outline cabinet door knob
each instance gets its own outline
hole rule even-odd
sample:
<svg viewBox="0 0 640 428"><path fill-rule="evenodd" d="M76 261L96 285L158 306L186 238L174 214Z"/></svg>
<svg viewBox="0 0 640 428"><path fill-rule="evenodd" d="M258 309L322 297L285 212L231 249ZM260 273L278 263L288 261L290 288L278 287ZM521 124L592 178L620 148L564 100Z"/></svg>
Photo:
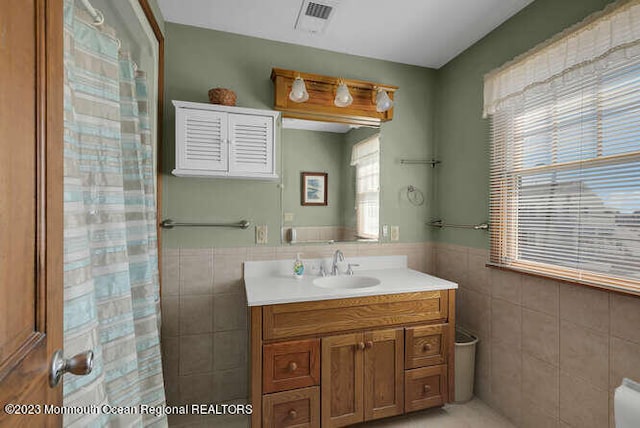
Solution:
<svg viewBox="0 0 640 428"><path fill-rule="evenodd" d="M357 345L357 349L362 350L366 349L365 348L365 344L363 342L359 342Z"/></svg>
<svg viewBox="0 0 640 428"><path fill-rule="evenodd" d="M373 346L373 342L371 341L366 341L365 345L366 349L371 349Z"/></svg>
<svg viewBox="0 0 640 428"><path fill-rule="evenodd" d="M290 362L288 365L288 371L292 373L298 368L297 364L294 362Z"/></svg>
<svg viewBox="0 0 640 428"><path fill-rule="evenodd" d="M427 343L426 342L423 346L423 351L425 352L430 351L432 347L431 344Z"/></svg>
<svg viewBox="0 0 640 428"><path fill-rule="evenodd" d="M431 391L431 387L428 385L424 385L423 389L425 394L429 393Z"/></svg>
<svg viewBox="0 0 640 428"><path fill-rule="evenodd" d="M292 419L296 418L297 416L297 411L293 409L291 409L288 413L289 417Z"/></svg>

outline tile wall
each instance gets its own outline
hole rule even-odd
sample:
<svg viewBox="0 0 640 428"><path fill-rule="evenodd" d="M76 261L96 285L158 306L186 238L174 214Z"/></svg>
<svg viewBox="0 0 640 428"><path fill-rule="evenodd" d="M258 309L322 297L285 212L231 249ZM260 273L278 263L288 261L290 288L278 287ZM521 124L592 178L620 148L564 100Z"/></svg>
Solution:
<svg viewBox="0 0 640 428"><path fill-rule="evenodd" d="M640 298L484 267L488 257L488 251L445 244L435 244L436 274L459 283L460 289L457 295L457 323L476 333L480 339L477 354L475 391L479 397L521 427L550 428L594 428L613 427L613 391L620 383L623 376L640 381Z"/></svg>
<svg viewBox="0 0 640 428"><path fill-rule="evenodd" d="M382 255L407 255L409 267L426 272L434 272L434 259L431 243L403 244L354 244L332 245L232 248L178 249L165 249L163 255L162 327L163 362L167 401L170 405L190 403L214 403L247 398L248 373L247 312L242 275L244 261L280 259L289 259L293 262L296 253L301 251L303 258L329 257L336 248L340 248L346 257Z"/></svg>

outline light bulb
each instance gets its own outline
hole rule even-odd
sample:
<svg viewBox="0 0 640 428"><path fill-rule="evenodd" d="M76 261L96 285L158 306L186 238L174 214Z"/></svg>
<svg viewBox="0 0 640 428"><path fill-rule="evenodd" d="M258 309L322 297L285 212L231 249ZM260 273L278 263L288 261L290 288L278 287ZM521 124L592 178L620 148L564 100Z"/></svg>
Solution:
<svg viewBox="0 0 640 428"><path fill-rule="evenodd" d="M347 107L352 104L353 98L351 95L347 86L343 81L338 86L336 93L335 99L334 100L334 104L338 107Z"/></svg>
<svg viewBox="0 0 640 428"><path fill-rule="evenodd" d="M376 97L376 110L379 112L384 112L392 108L394 104L390 97L388 95L386 91L380 88L379 87Z"/></svg>
<svg viewBox="0 0 640 428"><path fill-rule="evenodd" d="M299 103L306 102L309 98L309 94L308 94L304 80L298 75L293 82L291 90L289 94L289 99L294 102Z"/></svg>

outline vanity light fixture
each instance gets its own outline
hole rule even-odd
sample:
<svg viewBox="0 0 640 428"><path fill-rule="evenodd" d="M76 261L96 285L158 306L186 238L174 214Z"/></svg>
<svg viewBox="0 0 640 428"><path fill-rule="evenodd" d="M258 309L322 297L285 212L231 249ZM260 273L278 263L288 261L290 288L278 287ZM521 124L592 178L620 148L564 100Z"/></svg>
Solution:
<svg viewBox="0 0 640 428"><path fill-rule="evenodd" d="M394 95L399 87L389 84L302 72L277 68L272 68L271 79L274 84L274 109L282 112L284 118L330 122L352 125L375 126L393 119L394 109Z"/></svg>
<svg viewBox="0 0 640 428"><path fill-rule="evenodd" d="M334 105L338 107L347 107L351 105L353 101L353 98L349 91L348 87L343 79L339 79L335 97L334 100Z"/></svg>
<svg viewBox="0 0 640 428"><path fill-rule="evenodd" d="M385 90L381 88L377 88L376 101L376 110L379 112L385 112L393 107L393 102Z"/></svg>
<svg viewBox="0 0 640 428"><path fill-rule="evenodd" d="M309 98L309 94L307 91L305 83L301 76L300 77L299 73L293 82L291 90L289 94L289 99L294 102L299 103L306 102Z"/></svg>

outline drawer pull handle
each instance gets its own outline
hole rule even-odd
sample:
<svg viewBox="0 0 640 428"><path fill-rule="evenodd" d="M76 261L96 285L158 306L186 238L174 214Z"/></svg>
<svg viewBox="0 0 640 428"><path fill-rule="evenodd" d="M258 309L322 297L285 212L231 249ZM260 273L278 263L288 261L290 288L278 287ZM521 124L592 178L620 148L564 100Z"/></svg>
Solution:
<svg viewBox="0 0 640 428"><path fill-rule="evenodd" d="M371 341L366 341L365 345L366 349L372 349L373 345L373 342Z"/></svg>
<svg viewBox="0 0 640 428"><path fill-rule="evenodd" d="M294 362L290 362L288 365L288 371L291 373L295 372L295 371L298 367L296 363Z"/></svg>
<svg viewBox="0 0 640 428"><path fill-rule="evenodd" d="M423 346L423 351L426 352L430 351L432 349L432 345L428 343L425 343Z"/></svg>
<svg viewBox="0 0 640 428"><path fill-rule="evenodd" d="M289 417L292 419L296 418L297 416L297 411L293 409L291 409L288 413Z"/></svg>
<svg viewBox="0 0 640 428"><path fill-rule="evenodd" d="M431 387L428 385L424 385L423 389L425 394L429 393L431 391Z"/></svg>
<svg viewBox="0 0 640 428"><path fill-rule="evenodd" d="M357 345L357 349L362 350L366 349L365 348L365 346L364 342L359 342Z"/></svg>

